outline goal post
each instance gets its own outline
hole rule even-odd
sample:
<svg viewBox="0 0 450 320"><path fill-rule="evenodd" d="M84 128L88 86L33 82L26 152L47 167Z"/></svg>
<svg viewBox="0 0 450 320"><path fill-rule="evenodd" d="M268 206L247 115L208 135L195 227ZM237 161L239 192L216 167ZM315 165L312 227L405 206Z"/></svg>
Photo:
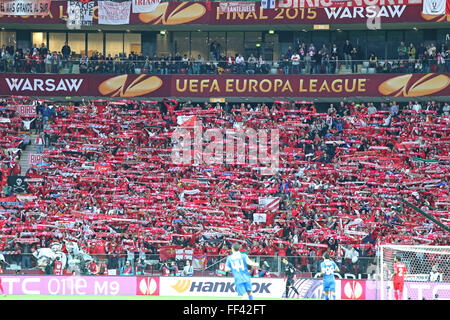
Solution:
<svg viewBox="0 0 450 320"><path fill-rule="evenodd" d="M405 285L402 299L420 300L425 299L442 300L450 300L450 246L402 245L380 245L379 250L377 268L378 277L377 286L377 297L381 300L393 300L393 283L392 279L394 262L394 259L397 255L406 266L407 270L405 277Z"/></svg>

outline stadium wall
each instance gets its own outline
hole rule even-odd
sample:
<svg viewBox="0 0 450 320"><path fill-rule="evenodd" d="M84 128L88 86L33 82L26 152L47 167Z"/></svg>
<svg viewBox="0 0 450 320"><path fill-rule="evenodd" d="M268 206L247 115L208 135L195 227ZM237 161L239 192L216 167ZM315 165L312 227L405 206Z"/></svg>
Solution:
<svg viewBox="0 0 450 320"><path fill-rule="evenodd" d="M237 296L235 291L233 277L180 277L90 276L2 276L2 282L7 295L83 295L116 296L125 295L129 296L152 295L166 297L182 297L187 298L195 296L214 298L233 298ZM381 296L377 286L377 282L372 280L336 280L336 299L377 300ZM438 294L440 299L449 299L450 283L436 282L405 282L405 295L420 300L433 300ZM252 278L254 296L261 299L283 298L286 283L280 278ZM294 285L300 293L300 299L321 299L322 293L322 279L297 279ZM393 300L392 288L385 289L385 298ZM292 290L288 298L295 298Z"/></svg>
<svg viewBox="0 0 450 320"><path fill-rule="evenodd" d="M403 5L381 6L378 12L372 7L338 8L334 9L330 8L277 8L269 10L264 10L259 2L255 3L255 12L245 12L222 13L217 2L211 3L211 7L199 2L165 2L158 6L156 11L149 13L130 13L130 25L143 26L212 25L238 26L243 25L298 25L321 24L366 24L367 20L380 17L382 23L413 23L444 22L448 21L448 15L432 16L422 14L422 5ZM5 23L16 23L21 24L26 23L56 25L67 26L67 1L52 1L49 16L2 16L1 21ZM98 25L98 6L93 7L93 25Z"/></svg>

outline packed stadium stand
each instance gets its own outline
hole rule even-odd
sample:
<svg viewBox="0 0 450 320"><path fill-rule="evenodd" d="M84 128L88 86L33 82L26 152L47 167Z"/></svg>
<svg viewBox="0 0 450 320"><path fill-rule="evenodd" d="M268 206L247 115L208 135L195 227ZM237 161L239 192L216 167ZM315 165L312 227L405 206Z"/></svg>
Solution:
<svg viewBox="0 0 450 320"><path fill-rule="evenodd" d="M304 272L315 272L323 250L337 251L337 245L357 249L360 258L374 257L376 244L380 242L410 244L425 243L439 245L448 245L448 235L409 207L399 210L397 197L402 197L440 218L448 219L449 104L399 104L388 105L344 103L329 107L327 112L318 113L312 104L301 105L279 104L192 104L180 102L128 101L111 102L95 99L91 102L77 103L38 102L37 117L28 130L24 129L25 120L6 107L12 102L4 99L2 106L2 140L5 147L2 162L2 238L7 261L29 269L34 266L20 252L30 253L39 248L49 247L52 242L75 241L91 255L108 261L108 269L120 269L127 259L133 262L147 254L156 255L159 248L173 245L179 248L194 249L194 255L209 257L207 265L228 254L232 241L244 241L250 254L257 256L294 256ZM280 171L274 176L260 175L250 166L220 164L214 165L180 166L171 162L172 135L179 116L196 117L206 126L225 129L242 122L249 128L283 128L280 137ZM15 196L7 182L8 176L20 174L20 157L39 137L43 137L44 145L41 162L31 165L26 172L28 190L25 203ZM279 198L279 210L271 212L257 206L260 197ZM267 212L267 222L254 222L253 214ZM371 259L360 259L365 263L347 268L367 268Z"/></svg>

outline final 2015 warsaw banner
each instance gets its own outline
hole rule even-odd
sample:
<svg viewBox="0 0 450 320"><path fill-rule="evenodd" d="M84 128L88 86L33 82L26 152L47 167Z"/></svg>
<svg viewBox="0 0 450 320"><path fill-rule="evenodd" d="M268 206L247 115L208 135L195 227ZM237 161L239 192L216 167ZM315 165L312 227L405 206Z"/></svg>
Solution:
<svg viewBox="0 0 450 320"><path fill-rule="evenodd" d="M449 18L445 15L428 15L422 13L422 5L410 5L403 1L383 1L379 0L374 7L365 5L350 7L345 6L337 7L306 8L293 6L287 7L278 7L271 9L264 9L258 1L251 10L234 10L224 9L219 2L213 2L208 5L203 2L162 2L151 12L138 12L131 10L129 18L129 25L180 25L187 24L210 25L252 25L257 24L262 25L297 24L363 24L367 23L367 19L379 18L381 23L425 22L445 21ZM52 1L48 15L36 16L20 16L0 12L0 22L11 23L29 23L31 19L34 24L66 24L68 15L67 8L67 1ZM93 25L99 25L99 8L97 3L93 10ZM27 1L47 1L45 0L23 0ZM1 3L9 0L0 0Z"/></svg>

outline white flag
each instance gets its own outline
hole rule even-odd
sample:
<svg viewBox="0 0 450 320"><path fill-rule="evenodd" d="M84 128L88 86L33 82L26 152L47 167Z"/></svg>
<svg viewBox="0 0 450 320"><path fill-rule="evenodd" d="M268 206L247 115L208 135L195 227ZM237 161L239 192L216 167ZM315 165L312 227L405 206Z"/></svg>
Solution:
<svg viewBox="0 0 450 320"><path fill-rule="evenodd" d="M275 9L275 0L261 0L261 7L264 9Z"/></svg>
<svg viewBox="0 0 450 320"><path fill-rule="evenodd" d="M68 2L67 11L68 18L66 24L69 29L80 29L82 24L81 19L81 15L80 8L77 4L79 3L74 1L70 1Z"/></svg>
<svg viewBox="0 0 450 320"><path fill-rule="evenodd" d="M254 213L253 216L253 221L256 222L261 223L265 223L266 221L266 217L268 216L264 213Z"/></svg>
<svg viewBox="0 0 450 320"><path fill-rule="evenodd" d="M95 5L94 1L85 3L82 3L78 1L69 1L67 9L68 18L68 22L72 25L81 26L91 26L93 19L93 13Z"/></svg>
<svg viewBox="0 0 450 320"><path fill-rule="evenodd" d="M177 249L176 251L176 255L175 259L178 260L192 260L193 258L193 250L183 249Z"/></svg>
<svg viewBox="0 0 450 320"><path fill-rule="evenodd" d="M445 14L446 10L446 0L423 0L423 14L434 15L441 15Z"/></svg>
<svg viewBox="0 0 450 320"><path fill-rule="evenodd" d="M102 1L98 1L98 23L101 24L114 25L129 24L131 7L131 2L120 2Z"/></svg>
<svg viewBox="0 0 450 320"><path fill-rule="evenodd" d="M160 0L132 0L133 5L132 6L132 12L135 13L142 13L153 12L157 8L160 3Z"/></svg>

